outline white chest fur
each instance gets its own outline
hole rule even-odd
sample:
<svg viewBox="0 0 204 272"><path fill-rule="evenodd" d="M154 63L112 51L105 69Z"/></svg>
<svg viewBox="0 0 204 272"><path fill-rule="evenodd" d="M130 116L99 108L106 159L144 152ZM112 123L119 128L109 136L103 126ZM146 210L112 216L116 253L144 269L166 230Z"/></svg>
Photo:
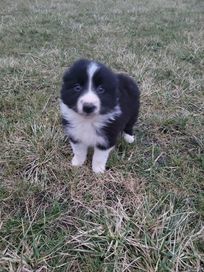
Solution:
<svg viewBox="0 0 204 272"><path fill-rule="evenodd" d="M107 143L105 136L101 134L101 128L105 126L107 123L112 122L115 118L117 116L121 113L119 107L116 107L113 112L103 115L99 115L88 118L84 117L85 116L80 115L71 109L66 105L62 102L60 104L61 111L63 118L69 122L69 123L70 124L65 127L65 133L69 136L73 137L76 140L78 140L88 146L96 146L97 144L106 145Z"/></svg>
<svg viewBox="0 0 204 272"><path fill-rule="evenodd" d="M69 119L70 125L65 128L65 132L76 140L78 140L88 146L95 146L99 144L105 145L106 143L105 138L100 135L99 134L101 128L103 124L99 122L95 123L97 121L90 118L90 120L82 117L80 116L74 116L77 118L72 118L70 121Z"/></svg>

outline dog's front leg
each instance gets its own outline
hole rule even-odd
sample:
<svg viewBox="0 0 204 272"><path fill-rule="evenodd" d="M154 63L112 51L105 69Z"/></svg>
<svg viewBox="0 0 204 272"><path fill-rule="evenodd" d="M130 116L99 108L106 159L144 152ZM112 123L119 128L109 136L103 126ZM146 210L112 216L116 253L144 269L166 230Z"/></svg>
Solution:
<svg viewBox="0 0 204 272"><path fill-rule="evenodd" d="M106 164L110 151L114 148L112 147L106 150L102 150L97 148L96 146L94 149L94 152L92 162L92 168L95 173L102 173L106 170L105 169Z"/></svg>
<svg viewBox="0 0 204 272"><path fill-rule="evenodd" d="M83 164L85 161L86 160L88 147L85 145L81 143L75 143L77 144L70 142L74 155L74 157L72 159L72 165L75 166L79 166L83 165Z"/></svg>

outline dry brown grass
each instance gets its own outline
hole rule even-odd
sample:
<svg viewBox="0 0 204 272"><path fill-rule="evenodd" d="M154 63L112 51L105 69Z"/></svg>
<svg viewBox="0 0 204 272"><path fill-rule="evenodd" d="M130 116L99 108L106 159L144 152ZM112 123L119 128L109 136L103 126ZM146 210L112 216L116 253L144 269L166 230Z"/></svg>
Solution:
<svg viewBox="0 0 204 272"><path fill-rule="evenodd" d="M203 173L204 159L203 100L204 41L203 32L203 2L198 0L190 1L148 1L132 0L109 1L21 0L13 1L1 0L0 42L1 148L0 171L1 175L0 192L0 271L36 272L55 271L124 271L154 271L199 272L204 271L203 223L204 209L204 184ZM89 160L85 166L79 169L73 169L70 164L71 152L70 147L66 144L60 122L58 99L62 73L69 64L81 56L104 62L116 70L126 72L138 80L142 91L142 103L140 119L135 130L137 138L134 146L129 146L120 140L108 163L109 170L103 175L92 174Z"/></svg>

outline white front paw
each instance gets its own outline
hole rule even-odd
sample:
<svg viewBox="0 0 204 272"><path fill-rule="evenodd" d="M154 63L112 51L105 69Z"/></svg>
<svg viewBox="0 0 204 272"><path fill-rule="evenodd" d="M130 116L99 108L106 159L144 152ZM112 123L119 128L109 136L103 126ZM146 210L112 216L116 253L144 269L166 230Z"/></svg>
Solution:
<svg viewBox="0 0 204 272"><path fill-rule="evenodd" d="M92 166L92 170L96 173L98 174L99 173L104 173L105 169L105 165L99 162L95 162Z"/></svg>
<svg viewBox="0 0 204 272"><path fill-rule="evenodd" d="M71 162L73 166L79 166L83 165L84 161L85 160L81 160L79 157L75 156L72 158L72 162Z"/></svg>

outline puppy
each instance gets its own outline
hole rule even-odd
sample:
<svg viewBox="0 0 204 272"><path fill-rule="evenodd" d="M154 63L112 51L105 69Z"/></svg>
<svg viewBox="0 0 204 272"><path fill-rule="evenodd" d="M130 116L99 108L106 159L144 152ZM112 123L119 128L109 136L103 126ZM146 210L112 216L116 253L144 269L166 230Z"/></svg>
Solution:
<svg viewBox="0 0 204 272"><path fill-rule="evenodd" d="M133 127L138 117L140 102L140 92L134 80L126 75L114 73L111 69L98 62L82 59L74 63L69 70L66 71L63 77L63 82L61 90L61 100L60 105L63 125L65 133L68 137L74 154L72 161L72 166L80 166L85 162L87 154L88 147L94 147L92 163L92 168L95 173L100 173L104 172L107 160L110 152L113 148L119 135L123 132L124 139L129 143L134 142Z"/></svg>

